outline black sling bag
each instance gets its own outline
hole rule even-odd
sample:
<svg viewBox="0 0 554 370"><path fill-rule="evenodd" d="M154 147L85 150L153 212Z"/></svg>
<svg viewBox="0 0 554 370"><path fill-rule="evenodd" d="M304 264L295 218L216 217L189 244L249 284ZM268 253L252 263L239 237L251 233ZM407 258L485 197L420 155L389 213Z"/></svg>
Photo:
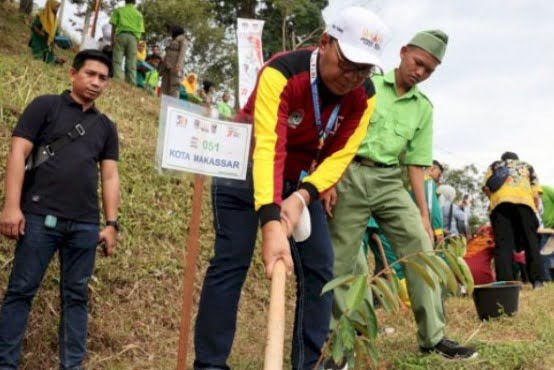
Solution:
<svg viewBox="0 0 554 370"><path fill-rule="evenodd" d="M56 139L48 144L44 144L34 148L31 154L27 157L25 165L25 170L30 171L38 167L56 154L61 148L83 136L86 134L86 130L90 124L92 122L102 115L98 114L95 114L88 117L82 122L75 125L67 134ZM60 106L56 106L55 120L51 123L55 124L59 117Z"/></svg>

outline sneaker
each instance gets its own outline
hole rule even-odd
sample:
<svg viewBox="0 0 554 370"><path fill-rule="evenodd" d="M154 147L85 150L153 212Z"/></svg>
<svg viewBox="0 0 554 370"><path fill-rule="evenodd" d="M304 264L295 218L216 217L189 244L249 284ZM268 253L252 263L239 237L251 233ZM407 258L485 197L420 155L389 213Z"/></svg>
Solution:
<svg viewBox="0 0 554 370"><path fill-rule="evenodd" d="M336 364L333 360L333 359L329 357L323 362L322 366L320 366L319 370L348 370L348 363L344 359L340 364Z"/></svg>
<svg viewBox="0 0 554 370"><path fill-rule="evenodd" d="M472 347L466 347L462 346L456 342L443 337L434 347L430 348L419 348L424 353L437 353L447 358L452 359L473 359L478 356L478 352Z"/></svg>
<svg viewBox="0 0 554 370"><path fill-rule="evenodd" d="M544 285L542 281L536 281L532 283L533 289L539 289L544 288Z"/></svg>

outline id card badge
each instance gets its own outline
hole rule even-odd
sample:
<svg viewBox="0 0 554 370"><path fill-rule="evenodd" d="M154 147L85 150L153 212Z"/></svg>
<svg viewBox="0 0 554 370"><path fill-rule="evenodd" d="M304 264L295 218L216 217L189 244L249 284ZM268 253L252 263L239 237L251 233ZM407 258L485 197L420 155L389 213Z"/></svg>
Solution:
<svg viewBox="0 0 554 370"><path fill-rule="evenodd" d="M304 178L308 176L310 174L307 171L303 170L300 173L298 183L299 184L300 184Z"/></svg>
<svg viewBox="0 0 554 370"><path fill-rule="evenodd" d="M55 228L57 224L57 217L52 215L47 215L45 218L44 225L49 228Z"/></svg>

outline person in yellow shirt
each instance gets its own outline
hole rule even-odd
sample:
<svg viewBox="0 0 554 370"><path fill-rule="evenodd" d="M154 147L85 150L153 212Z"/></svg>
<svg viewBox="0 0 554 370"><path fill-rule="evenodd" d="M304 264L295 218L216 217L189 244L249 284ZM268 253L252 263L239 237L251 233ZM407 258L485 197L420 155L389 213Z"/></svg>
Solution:
<svg viewBox="0 0 554 370"><path fill-rule="evenodd" d="M190 72L182 82L183 87L184 87L187 94L192 95L196 95L198 88L198 78L196 74L192 72Z"/></svg>
<svg viewBox="0 0 554 370"><path fill-rule="evenodd" d="M519 160L518 154L511 152L505 152L501 157L500 161L493 162L489 167L486 175L483 190L490 200L489 212L495 240L495 268L498 281L506 281L515 280L515 275L512 266L512 252L525 250L526 263L529 279L535 289L542 287L544 279L542 265L542 258L539 252L539 236L537 232L539 221L536 215L541 190L537 175L531 165ZM494 178L502 178L497 182L502 185L497 188L492 186ZM500 176L503 169L507 169L504 176Z"/></svg>

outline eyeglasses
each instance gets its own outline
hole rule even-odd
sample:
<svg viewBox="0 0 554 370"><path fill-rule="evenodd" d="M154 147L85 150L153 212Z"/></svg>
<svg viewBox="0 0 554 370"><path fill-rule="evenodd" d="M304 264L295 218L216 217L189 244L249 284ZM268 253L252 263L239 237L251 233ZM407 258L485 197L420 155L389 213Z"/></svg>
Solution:
<svg viewBox="0 0 554 370"><path fill-rule="evenodd" d="M340 49L336 40L334 40L333 43L334 44L338 59L338 65L342 72L346 74L349 73L353 73L356 77L361 78L367 78L372 76L375 72L375 66L369 65L362 67L358 64L350 61L343 55Z"/></svg>

